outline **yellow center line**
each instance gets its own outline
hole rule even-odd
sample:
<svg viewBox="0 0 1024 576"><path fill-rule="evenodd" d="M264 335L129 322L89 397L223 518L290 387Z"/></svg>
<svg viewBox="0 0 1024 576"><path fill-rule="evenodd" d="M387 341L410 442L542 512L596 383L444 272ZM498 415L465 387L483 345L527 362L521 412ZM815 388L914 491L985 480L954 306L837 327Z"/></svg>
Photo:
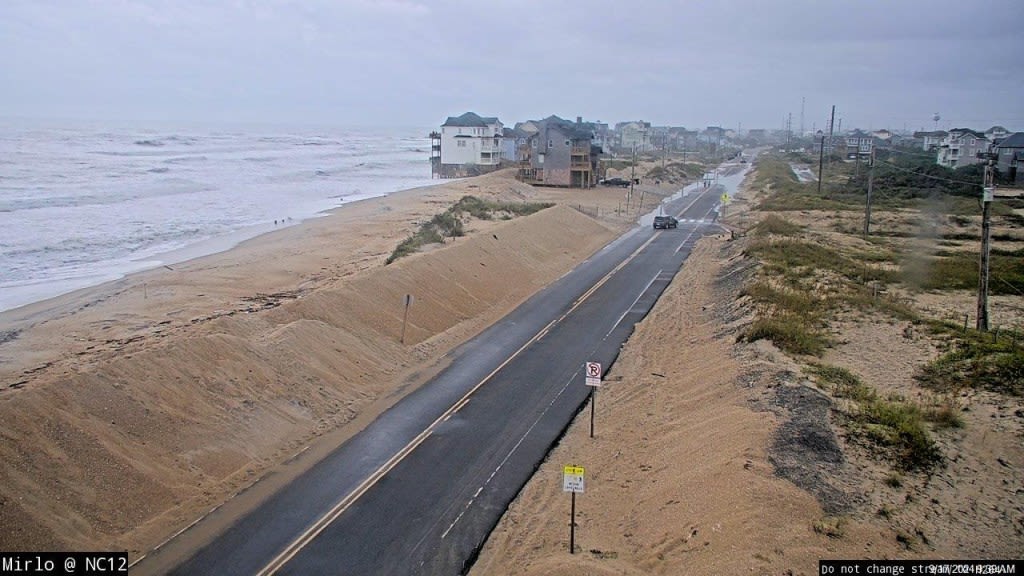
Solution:
<svg viewBox="0 0 1024 576"><path fill-rule="evenodd" d="M544 336L555 325L563 320L574 311L613 276L641 253L656 238L652 236L605 276L574 302L573 306L558 318L550 322L472 388L403 448L382 465L350 493L320 518L256 574L262 576L269 576L275 573L296 555L348 509L356 501L427 439L438 426L467 404L471 396L527 348Z"/></svg>

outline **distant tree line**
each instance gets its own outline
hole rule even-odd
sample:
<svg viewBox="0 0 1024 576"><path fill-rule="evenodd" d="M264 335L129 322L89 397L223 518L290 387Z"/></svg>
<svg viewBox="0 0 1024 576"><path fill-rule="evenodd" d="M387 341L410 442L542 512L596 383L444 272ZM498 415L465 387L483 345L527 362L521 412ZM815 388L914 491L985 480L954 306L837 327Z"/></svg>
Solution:
<svg viewBox="0 0 1024 576"><path fill-rule="evenodd" d="M968 196L975 197L980 195L984 172L984 164L975 164L953 169L937 164L934 157L925 156L918 150L911 152L904 149L895 149L877 148L874 185L892 196L902 198L923 198L938 195ZM850 192L866 190L868 174L867 166L862 164L860 170L851 176L845 188Z"/></svg>

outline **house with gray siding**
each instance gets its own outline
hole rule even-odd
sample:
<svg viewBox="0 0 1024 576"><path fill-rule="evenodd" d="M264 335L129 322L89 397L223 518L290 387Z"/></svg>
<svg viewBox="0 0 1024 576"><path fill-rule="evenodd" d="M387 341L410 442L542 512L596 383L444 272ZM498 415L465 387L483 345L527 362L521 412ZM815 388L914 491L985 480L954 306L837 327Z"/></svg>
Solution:
<svg viewBox="0 0 1024 576"><path fill-rule="evenodd" d="M913 133L913 138L921 142L923 151L930 151L938 147L942 144L942 140L948 136L947 132L939 130L940 131L919 131Z"/></svg>
<svg viewBox="0 0 1024 576"><path fill-rule="evenodd" d="M849 160L856 160L859 156L863 159L870 158L875 139L872 134L866 133L860 130L855 130L845 137L845 142L846 158Z"/></svg>
<svg viewBox="0 0 1024 576"><path fill-rule="evenodd" d="M999 142L994 148L996 154L997 170L1004 177L1018 184L1024 183L1024 170L1020 170L1020 166L1024 164L1024 132L1018 132L1010 135Z"/></svg>
<svg viewBox="0 0 1024 576"><path fill-rule="evenodd" d="M529 134L525 151L520 153L520 166L517 176L521 181L536 185L578 188L588 188L594 186L597 180L597 161L600 154L600 148L593 145L593 132L591 127L583 123L579 117L575 123L555 116L551 116L533 124L537 131Z"/></svg>
<svg viewBox="0 0 1024 576"><path fill-rule="evenodd" d="M978 157L978 153L988 153L991 143L986 139L984 134L970 129L960 128L951 130L937 149L937 164L951 168L956 168L979 163L984 161Z"/></svg>

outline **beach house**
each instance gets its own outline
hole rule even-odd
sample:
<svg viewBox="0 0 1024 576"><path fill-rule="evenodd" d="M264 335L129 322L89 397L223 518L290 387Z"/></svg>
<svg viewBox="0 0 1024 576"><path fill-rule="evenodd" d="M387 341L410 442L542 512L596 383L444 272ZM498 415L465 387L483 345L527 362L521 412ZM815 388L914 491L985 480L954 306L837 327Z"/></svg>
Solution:
<svg viewBox="0 0 1024 576"><path fill-rule="evenodd" d="M618 149L632 152L634 149L639 153L643 153L651 149L651 123L642 121L630 121L616 123L615 130L618 135Z"/></svg>
<svg viewBox="0 0 1024 576"><path fill-rule="evenodd" d="M1001 140L994 148L997 160L997 170L1003 177L1016 184L1024 184L1024 170L1020 170L1021 163L1024 163L1024 132L1018 132L1010 135Z"/></svg>
<svg viewBox="0 0 1024 576"><path fill-rule="evenodd" d="M472 112L466 112L458 117L448 117L442 126L439 139L440 153L438 157L439 166L436 171L442 178L447 178L477 175L495 170L501 165L502 156L503 124L495 117L484 117Z"/></svg>
<svg viewBox="0 0 1024 576"><path fill-rule="evenodd" d="M525 145L520 153L519 167L517 178L524 182L536 185L582 188L593 187L597 181L597 164L602 148L593 144L593 126L579 119L574 123L554 115L530 124L537 130L529 133Z"/></svg>
<svg viewBox="0 0 1024 576"><path fill-rule="evenodd" d="M978 157L978 153L988 153L991 143L986 139L984 134L967 128L951 129L937 149L937 157L936 162L940 165L952 168L960 167L978 163L983 161Z"/></svg>

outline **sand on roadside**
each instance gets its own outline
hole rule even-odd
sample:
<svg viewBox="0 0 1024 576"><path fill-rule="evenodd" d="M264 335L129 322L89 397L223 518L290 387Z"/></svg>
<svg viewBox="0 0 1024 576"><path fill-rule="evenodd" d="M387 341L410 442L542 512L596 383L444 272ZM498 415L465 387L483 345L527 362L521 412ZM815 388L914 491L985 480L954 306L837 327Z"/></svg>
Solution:
<svg viewBox="0 0 1024 576"><path fill-rule="evenodd" d="M506 171L344 205L333 213L244 242L229 251L149 271L0 314L0 421L0 549L124 549L140 555L241 491L252 497L254 483L307 449L312 456L325 434L334 446L443 366L445 354L489 325L633 225L636 213L623 214L621 189L570 190L526 187ZM511 220L471 220L466 235L385 266L385 258L419 225L467 194L508 202L553 201L558 206ZM405 295L414 295L404 346L400 341ZM652 210L668 191L652 188L643 210Z"/></svg>
<svg viewBox="0 0 1024 576"><path fill-rule="evenodd" d="M787 379L785 371L756 357L765 350L739 358L733 349L736 326L744 314L733 306L736 286L720 280L743 265L726 236L703 238L647 318L639 324L609 373L597 404L595 439L588 438L588 410L580 416L511 506L488 540L470 574L548 575L593 574L700 574L782 573L791 567L796 573L813 574L818 557L888 556L898 550L884 528L859 522L843 526L847 536L840 541L814 529L816 523L829 522L830 514L814 496L775 474L772 463L773 431L788 418L788 409L775 399L778 378ZM586 471L586 492L577 498L577 548L575 556L568 551L569 495L562 492L562 465L582 465ZM751 372L749 366L763 363L761 372Z"/></svg>
<svg viewBox="0 0 1024 576"><path fill-rule="evenodd" d="M835 344L820 358L792 358L765 340L749 343L738 339L755 314L741 290L760 266L745 253L747 232L766 214L755 209L768 190L751 187L749 177L741 192L722 212L731 235L702 239L646 319L639 324L608 375L596 406L596 439L588 438L589 408L585 408L503 516L482 549L470 575L685 574L818 574L818 559L953 558L1015 558L1024 547L1024 445L1021 400L984 391L962 391L955 400L965 424L962 429L936 431L935 438L944 456L944 465L924 473L895 473L896 467L843 428L839 402L814 385L802 363L813 360L847 368L887 398L892 393L930 407L930 398L913 379L916 369L937 356L936 345L907 323L865 314L843 315L829 326ZM586 492L576 498L576 554L569 554L569 495L562 491L562 467L571 464L586 469ZM829 214L801 210L782 215L813 230L812 242L858 242L857 238L838 238ZM917 294L917 305L940 318L950 295ZM993 307L1008 323L1019 322L1019 302L996 298Z"/></svg>

